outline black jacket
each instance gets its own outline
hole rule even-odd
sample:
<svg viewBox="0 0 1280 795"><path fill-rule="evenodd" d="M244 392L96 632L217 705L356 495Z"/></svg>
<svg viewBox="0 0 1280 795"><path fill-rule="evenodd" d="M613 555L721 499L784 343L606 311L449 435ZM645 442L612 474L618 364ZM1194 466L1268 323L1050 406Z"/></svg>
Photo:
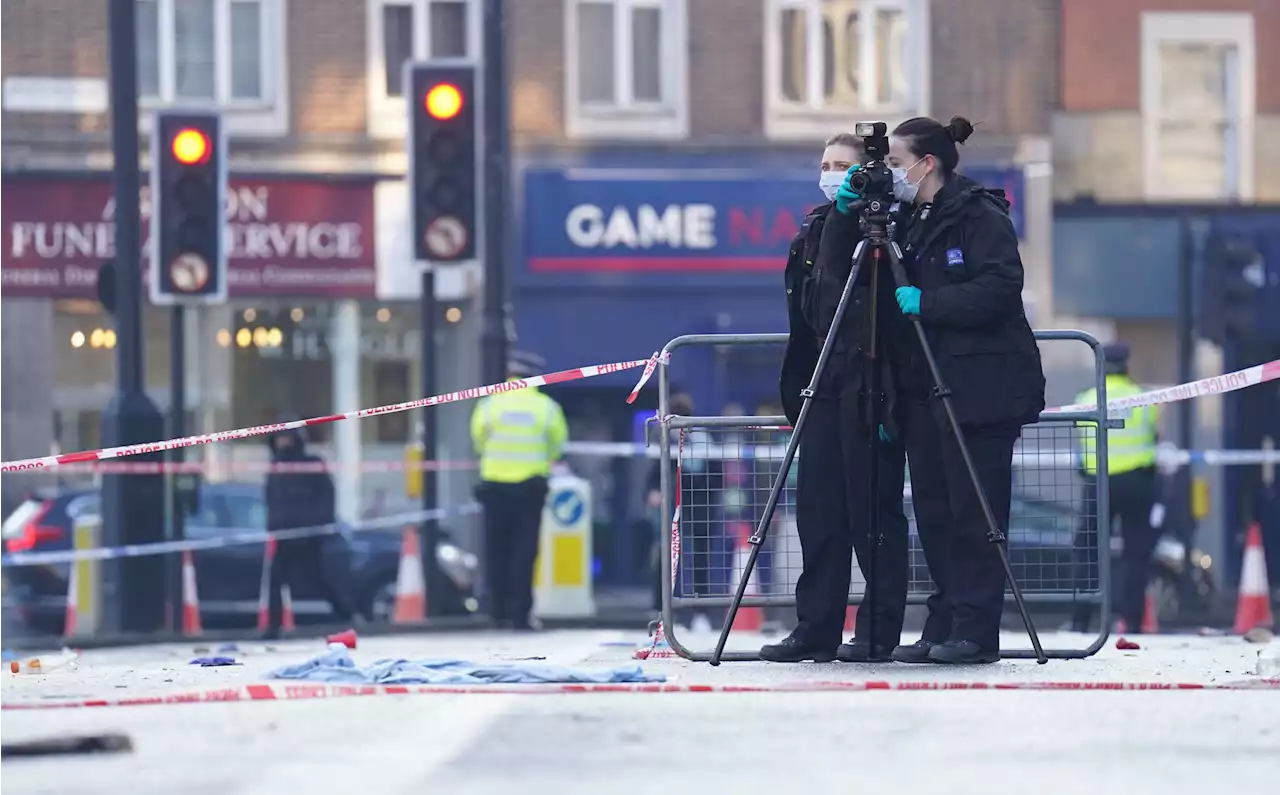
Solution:
<svg viewBox="0 0 1280 795"><path fill-rule="evenodd" d="M952 175L930 205L916 209L905 237L905 264L910 282L921 289L920 315L946 385L950 388L953 406L962 425L1033 424L1044 407L1045 381L1038 347L1026 317L1022 300L1024 273L1015 232L1002 191L989 191L965 176ZM932 385L919 351L909 356L905 381L916 393Z"/></svg>
<svg viewBox="0 0 1280 795"><path fill-rule="evenodd" d="M272 472L266 477L265 492L268 531L327 525L335 522L335 489L331 478L327 472L314 472L292 473ZM273 461L280 463L321 463L322 459L306 452L303 435L295 430L281 432L294 435L294 444L283 455L272 446ZM274 435L268 438L269 445L274 441Z"/></svg>
<svg viewBox="0 0 1280 795"><path fill-rule="evenodd" d="M834 203L828 203L814 209L804 218L798 232L791 242L784 272L789 329L789 336L784 350L780 378L780 397L784 413L792 424L797 420L803 402L800 393L807 386L817 361L822 341L805 315L806 299L813 288L811 284L814 261L817 256L819 242L828 212L833 211Z"/></svg>
<svg viewBox="0 0 1280 795"><path fill-rule="evenodd" d="M808 385L824 339L829 331L836 306L851 269L854 249L861 238L858 213L841 214L829 203L814 210L806 219L791 246L785 274L790 332L781 374L781 396L785 415L794 423L803 404L800 392ZM854 392L863 387L865 357L870 347L871 268L867 265L860 274L850 303L833 345L833 352L818 388L818 395ZM897 357L894 348L906 340L909 330L894 301L892 278L886 266L878 275L877 325L879 340L879 385L884 404L880 419L892 433L896 433L895 409L897 391L892 363Z"/></svg>

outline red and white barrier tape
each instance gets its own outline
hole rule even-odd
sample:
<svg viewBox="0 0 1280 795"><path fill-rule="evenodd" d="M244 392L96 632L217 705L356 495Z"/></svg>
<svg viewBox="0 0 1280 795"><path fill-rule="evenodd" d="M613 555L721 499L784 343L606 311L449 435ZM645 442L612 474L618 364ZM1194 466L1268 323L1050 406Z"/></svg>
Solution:
<svg viewBox="0 0 1280 795"><path fill-rule="evenodd" d="M261 701L280 701L375 696L438 695L514 695L728 693L866 692L891 691L1134 691L1243 690L1280 690L1280 679L1258 679L1223 683L1165 682L1048 681L998 682L946 681L807 681L771 684L701 684L659 683L484 685L474 686L422 685L347 685L270 683L148 696L32 701L0 704L0 709L7 711Z"/></svg>
<svg viewBox="0 0 1280 795"><path fill-rule="evenodd" d="M662 352L654 352L647 362L640 378L626 400L626 404L633 404L639 393L651 377L659 363L665 364L669 362L669 355Z"/></svg>
<svg viewBox="0 0 1280 795"><path fill-rule="evenodd" d="M328 424L344 420L366 418L473 399L497 393L584 379L645 366L652 360L637 360L579 368L463 390L391 405L308 419L265 425L155 442L71 453L0 463L0 472L53 468L67 464L146 454L193 446L270 434L299 428Z"/></svg>
<svg viewBox="0 0 1280 795"><path fill-rule="evenodd" d="M1171 403L1198 397L1235 391L1280 378L1280 359L1229 373L1162 389L1152 390L1135 395L1107 400L1108 411L1121 410L1152 405ZM1054 408L1046 409L1046 413L1086 412L1096 410L1096 403L1090 404L1075 404Z"/></svg>
<svg viewBox="0 0 1280 795"><path fill-rule="evenodd" d="M324 461L310 462L237 461L221 462L195 461L173 462L105 461L64 464L55 469L43 470L52 473L139 474L289 474L354 471L369 473L395 473L418 470L423 471L472 470L478 467L477 461L434 461L408 462L392 460L363 460L348 463Z"/></svg>

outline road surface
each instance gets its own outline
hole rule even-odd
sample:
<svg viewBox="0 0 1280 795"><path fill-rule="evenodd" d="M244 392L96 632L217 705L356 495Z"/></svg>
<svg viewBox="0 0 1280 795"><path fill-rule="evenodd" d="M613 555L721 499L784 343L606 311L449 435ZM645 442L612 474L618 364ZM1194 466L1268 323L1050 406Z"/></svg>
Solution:
<svg viewBox="0 0 1280 795"><path fill-rule="evenodd" d="M929 691L563 694L438 694L3 712L3 742L111 729L132 737L133 754L11 760L3 764L4 795L174 795L423 795L427 793L597 795L695 788L732 793L879 792L895 786L945 795L1009 792L1145 795L1275 792L1280 784L1280 688L1165 692ZM1141 650L1121 652L1111 644L1089 661L1014 661L970 669L906 666L724 664L720 669L670 658L644 661L645 671L665 674L679 684L767 685L825 681L855 681L1257 683L1257 647L1234 637L1140 637ZM204 668L188 665L197 652L191 645L88 651L69 667L43 674L7 674L0 698L6 706L63 699L126 698L268 681L266 672L324 651L321 640L298 640L269 649L243 644L242 667ZM488 663L543 656L550 663L602 669L630 663L637 633L568 631L528 635L489 633L364 638L353 655L362 664L384 657L459 658ZM1046 634L1046 646L1084 646L1083 636ZM689 644L709 649L713 637L684 635ZM750 647L762 639L744 635L730 646Z"/></svg>

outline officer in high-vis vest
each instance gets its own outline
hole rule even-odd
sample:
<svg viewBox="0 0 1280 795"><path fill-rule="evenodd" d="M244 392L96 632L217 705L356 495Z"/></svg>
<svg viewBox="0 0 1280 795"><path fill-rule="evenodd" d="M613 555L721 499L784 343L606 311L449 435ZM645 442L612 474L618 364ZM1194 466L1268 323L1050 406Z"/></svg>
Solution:
<svg viewBox="0 0 1280 795"><path fill-rule="evenodd" d="M1155 405L1131 408L1123 415L1124 428L1107 430L1107 459L1102 463L1109 478L1110 512L1114 536L1117 518L1123 544L1117 601L1124 632L1141 632L1145 595L1159 532L1152 527L1151 514L1157 495L1156 457L1158 410ZM1080 466L1084 481L1083 505L1085 509L1076 534L1077 577L1096 576L1097 568L1087 573L1082 568L1096 562L1096 547L1097 475L1100 466L1096 450L1096 426L1090 424L1080 437ZM1104 347L1108 401L1142 393L1143 389L1128 376L1129 346L1123 342ZM1091 605L1078 604L1072 624L1077 631L1088 631ZM1096 403L1096 389L1090 389L1077 396L1075 403Z"/></svg>
<svg viewBox="0 0 1280 795"><path fill-rule="evenodd" d="M480 463L480 483L475 490L484 512L486 574L490 613L500 628L536 630L537 624L532 615L534 566L539 546L541 516L547 493L551 465L560 458L569 433L561 405L534 387L493 394L480 400L471 416L470 431ZM536 375L541 361L530 354L513 353L508 365L509 381Z"/></svg>

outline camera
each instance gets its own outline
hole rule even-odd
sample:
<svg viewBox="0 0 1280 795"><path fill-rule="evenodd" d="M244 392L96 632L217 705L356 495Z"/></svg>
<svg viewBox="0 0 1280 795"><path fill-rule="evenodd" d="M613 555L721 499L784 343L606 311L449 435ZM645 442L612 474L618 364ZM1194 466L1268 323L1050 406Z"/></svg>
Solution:
<svg viewBox="0 0 1280 795"><path fill-rule="evenodd" d="M884 162L888 155L887 123L883 122L860 122L855 125L855 135L862 140L865 152L860 170L850 176L850 187L865 199L874 198L892 202L893 186L893 174Z"/></svg>

